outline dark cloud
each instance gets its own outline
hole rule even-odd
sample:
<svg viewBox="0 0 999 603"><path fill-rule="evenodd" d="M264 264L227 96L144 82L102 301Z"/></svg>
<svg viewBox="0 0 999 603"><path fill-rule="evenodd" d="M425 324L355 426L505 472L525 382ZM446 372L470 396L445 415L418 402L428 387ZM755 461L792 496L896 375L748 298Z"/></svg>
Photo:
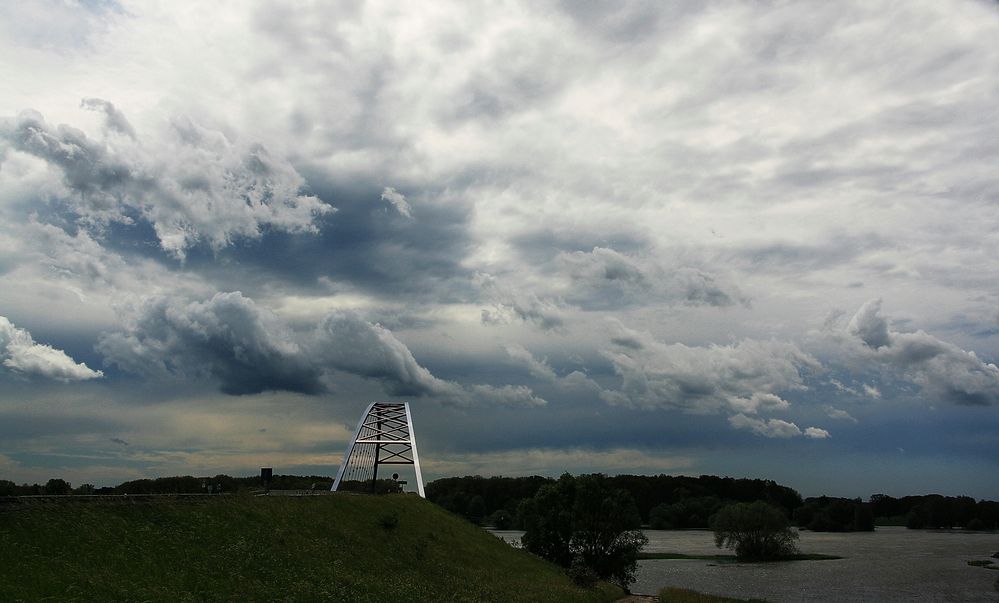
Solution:
<svg viewBox="0 0 999 603"><path fill-rule="evenodd" d="M538 406L546 403L525 386L464 385L440 379L418 363L409 349L386 328L369 322L352 312L335 312L326 316L312 331L294 331L277 316L238 292L218 293L208 300L186 303L168 298L146 300L125 330L101 335L98 348L108 362L128 371L152 376L215 380L223 393L234 395L254 394L266 391L286 391L310 394L324 393L336 379L336 371L378 381L391 395L425 397L456 405L494 404L518 406Z"/></svg>
<svg viewBox="0 0 999 603"><path fill-rule="evenodd" d="M444 403L458 405L540 406L547 403L526 386L495 386L482 384L466 385L440 379L418 363L408 348L385 328L368 322L353 313L338 312L330 315L321 321L316 330L313 355L326 366L360 376L379 380L392 395L434 398Z"/></svg>
<svg viewBox="0 0 999 603"><path fill-rule="evenodd" d="M103 112L105 116L105 124L107 129L113 132L127 136L131 138L136 138L136 132L123 113L110 102L99 98L86 98L81 101L81 107L93 111Z"/></svg>
<svg viewBox="0 0 999 603"><path fill-rule="evenodd" d="M703 270L688 266L665 266L650 258L624 254L609 248L596 247L586 252L579 251L560 254L556 260L571 280L571 288L565 295L566 300L585 309L611 309L646 303L649 299L691 305L730 306L739 301L747 303L734 285L720 282L718 278Z"/></svg>
<svg viewBox="0 0 999 603"><path fill-rule="evenodd" d="M429 396L452 394L453 384L438 379L416 361L409 349L385 328L368 322L353 313L339 312L330 315L321 321L316 330L315 351L322 364L350 373L382 381L393 395Z"/></svg>
<svg viewBox="0 0 999 603"><path fill-rule="evenodd" d="M966 351L920 330L909 333L889 331L887 318L881 313L881 299L875 299L867 302L860 308L848 325L847 332L864 346L855 348L854 354L865 360L875 362L882 367L905 375L922 387L926 396L931 400L938 399L956 404L978 406L999 405L999 366L981 360L973 351Z"/></svg>
<svg viewBox="0 0 999 603"><path fill-rule="evenodd" d="M849 332L859 338L870 348L876 350L881 347L891 345L891 339L889 334L887 321L881 313L882 299L869 300L862 306L852 318L847 327Z"/></svg>
<svg viewBox="0 0 999 603"><path fill-rule="evenodd" d="M499 325L506 324L512 320L518 320L531 323L546 331L560 331L564 325L564 303L557 299L540 297L535 293L508 286L490 275L480 274L476 276L484 299L493 302L492 309L481 309L481 323L489 325Z"/></svg>
<svg viewBox="0 0 999 603"><path fill-rule="evenodd" d="M472 273L462 262L475 245L468 232L469 208L441 203L428 193L430 198L411 203L411 216L403 215L381 199L383 188L357 183L347 187L333 185L324 177L303 169L309 176L309 188L337 203L337 214L316 220L320 231L314 235L303 235L265 228L261 237L248 245L235 245L215 253L202 253L189 256L188 265L225 284L230 267L238 265L243 282L281 283L315 292L364 291L388 300L403 300L410 303L457 301L474 297L475 290L471 282Z"/></svg>
<svg viewBox="0 0 999 603"><path fill-rule="evenodd" d="M137 178L128 163L112 155L104 144L89 139L83 131L63 124L53 128L46 122L41 114L31 109L19 114L15 119L5 120L0 129L0 137L8 142L16 150L31 154L61 169L65 183L76 195L83 197L84 206L80 209L92 215L108 218L118 218L119 197L124 195Z"/></svg>
<svg viewBox="0 0 999 603"><path fill-rule="evenodd" d="M203 302L183 303L162 298L147 301L125 331L103 334L97 347L108 361L127 371L162 376L172 375L194 378L211 377L219 382L221 391L236 395L282 390L312 394L324 391L319 369L295 340L293 333L273 314L261 308L238 292L218 294Z"/></svg>

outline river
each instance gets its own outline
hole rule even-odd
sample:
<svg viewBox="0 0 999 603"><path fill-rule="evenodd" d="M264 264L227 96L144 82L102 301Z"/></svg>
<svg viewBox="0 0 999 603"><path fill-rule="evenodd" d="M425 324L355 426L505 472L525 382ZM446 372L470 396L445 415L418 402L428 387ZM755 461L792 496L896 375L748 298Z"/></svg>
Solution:
<svg viewBox="0 0 999 603"><path fill-rule="evenodd" d="M641 560L632 592L640 594L656 594L663 586L675 586L723 596L765 599L773 603L796 602L997 602L999 594L995 586L999 571L968 565L968 561L989 559L999 548L999 534L955 531L909 530L899 527L881 527L872 533L818 533L801 531L798 545L801 552L842 556L839 560L803 561L758 564L722 563L700 560ZM704 530L662 531L644 530L650 541L645 551L713 555L722 552L714 546L712 532ZM496 531L496 535L508 541L518 541L522 531Z"/></svg>

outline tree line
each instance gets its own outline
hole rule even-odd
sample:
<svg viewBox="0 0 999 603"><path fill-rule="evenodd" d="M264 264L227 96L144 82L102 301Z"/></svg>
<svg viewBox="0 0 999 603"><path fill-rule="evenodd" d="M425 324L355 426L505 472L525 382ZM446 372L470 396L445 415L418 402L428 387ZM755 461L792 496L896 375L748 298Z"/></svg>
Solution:
<svg viewBox="0 0 999 603"><path fill-rule="evenodd" d="M794 489L769 480L709 476L621 475L606 478L608 487L626 491L633 500L640 524L655 529L710 528L710 518L731 503L762 501L781 509L799 527L815 531L871 531L875 525L897 525L912 528L964 528L972 530L990 530L999 528L999 502L962 496L922 495L896 498L883 494L874 494L867 500L823 496L803 499ZM467 476L442 478L426 484L426 493L429 500L476 523L501 528L523 528L518 507L522 501L533 497L542 486L556 483L554 479L540 476L518 477L496 477ZM263 489L265 485L259 476L237 477L221 474L213 476L175 476L127 481L115 486L96 487L88 483L74 487L64 479L52 478L45 483L19 484L0 478L0 496L51 495L118 495L237 492ZM334 480L329 476L273 475L269 489L282 490L328 490ZM399 491L398 486L389 480L378 480L376 493ZM343 488L367 492L369 483L344 483Z"/></svg>
<svg viewBox="0 0 999 603"><path fill-rule="evenodd" d="M769 480L708 476L673 476L661 474L654 476L622 475L605 478L609 487L626 491L633 501L641 524L654 529L710 528L710 519L729 504L761 501L782 510L798 527L816 531L844 532L873 530L875 525L902 525L912 528L944 528L959 527L974 530L989 530L999 528L999 502L956 496L927 495L896 498L877 493L868 500L823 496L803 499L796 490ZM521 501L532 498L542 486L553 484L556 480L540 476L520 477L494 477L466 476L445 478L429 483L426 488L428 499L473 522L502 529L523 528L523 519L517 514Z"/></svg>
<svg viewBox="0 0 999 603"><path fill-rule="evenodd" d="M115 486L96 487L88 483L75 487L65 480L57 478L50 479L44 484L17 484L8 480L0 480L0 496L61 495L107 495L176 494L204 494L227 493L263 489L265 485L259 476L243 477L234 477L223 474L212 476L197 477L191 476L175 476L146 479L129 480ZM273 475L267 487L274 490L291 490L330 489L334 478L327 476ZM380 490L384 490L384 486L380 485Z"/></svg>

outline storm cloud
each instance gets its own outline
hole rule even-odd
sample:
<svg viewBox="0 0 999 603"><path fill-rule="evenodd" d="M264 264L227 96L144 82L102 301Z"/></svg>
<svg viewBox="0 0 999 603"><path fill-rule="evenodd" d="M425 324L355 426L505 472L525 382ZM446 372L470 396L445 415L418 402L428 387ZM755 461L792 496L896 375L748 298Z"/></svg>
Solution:
<svg viewBox="0 0 999 603"><path fill-rule="evenodd" d="M209 379L217 382L222 393L234 395L254 394L267 391L285 391L306 394L323 394L337 371L380 382L391 395L426 397L454 405L495 404L514 406L532 406L546 404L526 386L463 385L439 379L418 363L409 349L386 328L369 322L352 312L332 312L311 330L295 330L273 313L239 292L219 293L207 300L185 303L164 297L145 300L123 331L102 334L98 346L106 361L132 373L164 378Z"/></svg>
<svg viewBox="0 0 999 603"><path fill-rule="evenodd" d="M873 361L883 368L898 372L921 386L928 399L944 401L960 405L979 406L999 405L999 367L981 359L972 351L966 351L953 344L941 340L921 330L913 332L899 332L890 330L888 318L882 313L880 298L866 302L858 311L848 324L848 332L863 344L854 348L854 354L866 360Z"/></svg>

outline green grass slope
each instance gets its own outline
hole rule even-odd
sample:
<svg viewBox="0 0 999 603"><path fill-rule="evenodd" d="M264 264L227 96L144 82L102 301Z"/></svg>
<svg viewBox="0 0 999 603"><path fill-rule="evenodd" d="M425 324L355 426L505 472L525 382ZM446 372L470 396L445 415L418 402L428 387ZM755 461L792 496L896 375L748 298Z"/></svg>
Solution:
<svg viewBox="0 0 999 603"><path fill-rule="evenodd" d="M557 567L511 547L477 527L413 495L368 496L338 495L309 497L227 497L130 501L16 503L0 508L0 601L205 601L492 601L503 602L614 601L622 591L605 583L595 590L578 589Z"/></svg>

